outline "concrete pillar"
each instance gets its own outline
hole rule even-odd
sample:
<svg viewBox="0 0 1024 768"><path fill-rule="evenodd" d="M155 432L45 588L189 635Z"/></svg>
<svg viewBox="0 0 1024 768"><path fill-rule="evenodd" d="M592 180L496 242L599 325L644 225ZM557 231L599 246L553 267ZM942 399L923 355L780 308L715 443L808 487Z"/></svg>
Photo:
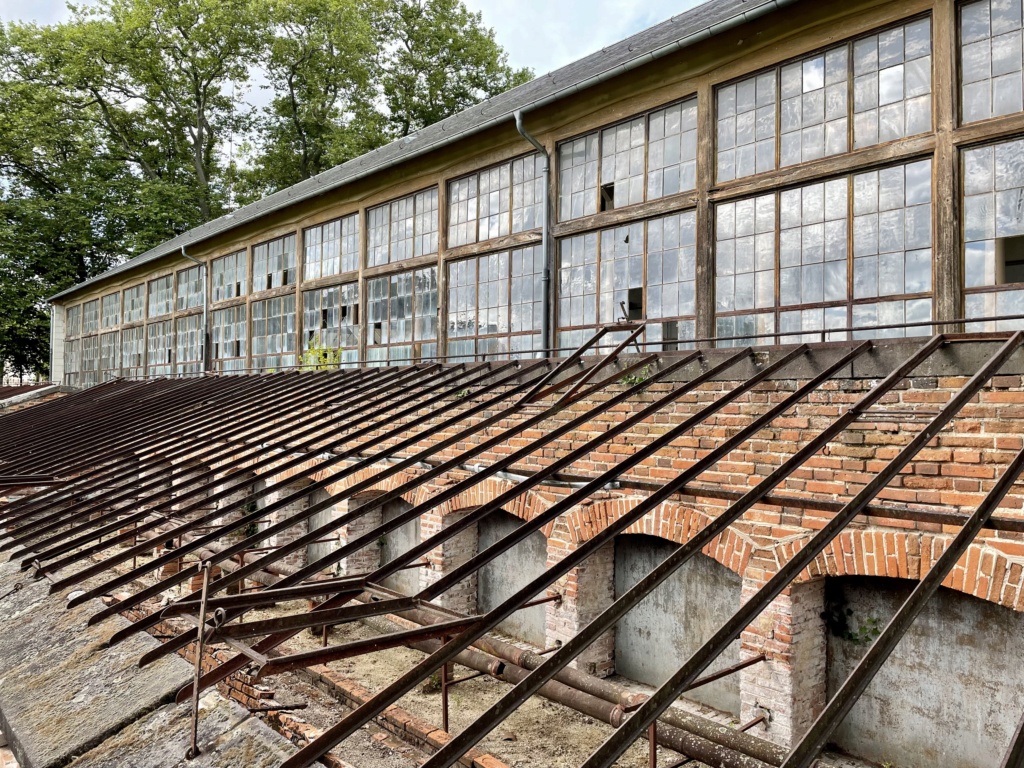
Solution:
<svg viewBox="0 0 1024 768"><path fill-rule="evenodd" d="M306 497L301 497L270 513L262 527L268 527L281 523L306 510L308 505ZM287 544L308 533L307 521L303 520L271 536L262 546L277 547ZM287 555L276 563L287 571L296 571L307 564L306 547L301 548ZM309 483L291 484L267 496L259 502L261 507L265 507L297 492Z"/></svg>
<svg viewBox="0 0 1024 768"><path fill-rule="evenodd" d="M827 643L825 624L821 615L824 608L824 580L797 583L773 601L769 606L742 634L741 660L765 653L769 660L741 671L741 720L745 723L763 713L770 719L766 724L758 726L751 732L788 748L807 731L826 703ZM763 586L763 581L744 578L742 598L744 602Z"/></svg>
<svg viewBox="0 0 1024 768"><path fill-rule="evenodd" d="M562 595L561 602L548 604L546 617L547 641L548 647L566 643L614 601L614 546L610 543L593 554L580 566L572 570L555 584L554 589ZM614 634L611 630L596 641L573 662L573 667L602 678L614 673ZM548 567L568 556L572 550L565 542L552 537L548 547ZM543 598L545 594L539 594L534 599Z"/></svg>
<svg viewBox="0 0 1024 768"><path fill-rule="evenodd" d="M430 567L421 569L421 589L434 583L472 558L478 551L478 531L475 525L455 535L428 553L426 557ZM468 614L475 614L477 610L477 574L474 573L454 586L434 601L447 608ZM462 520L474 510L463 510L443 516L436 510L431 510L421 517L421 538L425 540Z"/></svg>

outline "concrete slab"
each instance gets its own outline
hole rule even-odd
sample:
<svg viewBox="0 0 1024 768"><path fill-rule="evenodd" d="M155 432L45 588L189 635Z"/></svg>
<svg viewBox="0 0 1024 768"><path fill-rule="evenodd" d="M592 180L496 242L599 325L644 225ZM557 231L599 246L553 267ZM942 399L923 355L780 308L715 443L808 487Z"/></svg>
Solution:
<svg viewBox="0 0 1024 768"><path fill-rule="evenodd" d="M175 692L191 679L191 666L175 654L141 670L136 666L141 655L159 642L143 633L111 648L104 646L112 633L128 623L118 616L93 627L86 627L87 618L103 606L96 601L67 611L65 595L48 595L48 581L33 581L30 574L19 571L15 562L0 564L0 705L0 726L22 768L56 768L93 748L134 721L171 700Z"/></svg>
<svg viewBox="0 0 1024 768"><path fill-rule="evenodd" d="M296 750L294 746L238 705L215 692L204 694L200 702L199 739L200 754L196 760L186 760L185 755L190 743L190 705L166 705L143 717L74 762L74 768L123 768L127 766L143 766L150 768L271 768L279 765Z"/></svg>

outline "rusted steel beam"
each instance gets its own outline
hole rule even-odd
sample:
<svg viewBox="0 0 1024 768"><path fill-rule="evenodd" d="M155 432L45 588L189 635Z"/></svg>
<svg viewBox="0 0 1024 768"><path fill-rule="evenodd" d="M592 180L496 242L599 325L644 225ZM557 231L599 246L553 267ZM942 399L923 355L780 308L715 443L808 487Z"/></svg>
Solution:
<svg viewBox="0 0 1024 768"><path fill-rule="evenodd" d="M487 626L464 631L458 638L445 645L443 650L415 667L321 736L316 743L305 748L293 758L288 768L311 764L332 748L359 727L378 715L395 699L407 692L441 665L450 661L451 656L509 616L522 604L565 574L590 554L588 542L518 593L514 599L502 604L507 609L500 618L496 618L497 610L488 614ZM723 394L628 458L593 484L580 489L478 555L433 586L423 591L420 596L426 598L439 594L462 578L520 541L538 527L561 514L633 466L708 418L767 378L804 355L808 348L803 344L730 391ZM869 348L871 344L863 344L827 370L829 375ZM705 460L698 462L691 470L698 473L718 460L715 451ZM738 436L725 443L720 449L728 453ZM632 513L622 519L629 520L622 529L633 522ZM337 598L324 604L332 607ZM611 527L617 529L622 520ZM803 387L799 392L810 391Z"/></svg>
<svg viewBox="0 0 1024 768"><path fill-rule="evenodd" d="M607 327L602 327L586 342L565 358L544 377L533 385L519 400L517 404L524 405L533 401L544 388L561 374L579 362L585 351L596 344L608 331Z"/></svg>
<svg viewBox="0 0 1024 768"><path fill-rule="evenodd" d="M450 395L459 391L464 382L430 400L427 404L442 403L412 423L430 423L442 414L462 408L457 415L445 419L375 455L358 460L329 476L222 527L219 532L208 536L218 538L227 532L241 528L276 511L377 463L393 450L412 446L456 424L505 401L509 396L502 388L519 379L522 374L517 371L508 376L484 383L475 395L499 390L498 394L466 407L467 401L472 402L472 398L455 398ZM221 559L229 558L335 504L340 500L356 495L386 478L416 464L415 460L407 460L378 471L373 477L307 508L282 523L267 528L226 549ZM498 422L509 413L501 411L478 424L438 441L422 453L426 455L441 451L487 425ZM185 572L168 578L130 598L134 604L188 578L189 574ZM363 444L358 447L323 460L317 466L318 472L360 456L368 444ZM112 583L124 584L131 580L131 573L116 577L94 591L99 594L110 588ZM152 618L139 621L124 630L129 634L139 629ZM109 611L101 611L89 620L94 623L113 614ZM92 576L107 569L102 563L87 569ZM240 503L220 509L210 518L221 517ZM390 434L375 439L368 445L372 446L392 438ZM216 592L226 585L216 581L212 586ZM320 527L318 537L329 531L324 527ZM153 567L155 562L147 564L149 570ZM122 639L121 633L116 633L115 638ZM498 368L503 371L511 363ZM480 380L492 378L485 374ZM72 579L79 580L79 574L75 574Z"/></svg>
<svg viewBox="0 0 1024 768"><path fill-rule="evenodd" d="M574 429L588 418L625 400L700 357L699 351L685 356L659 371L643 382L637 384L556 430L558 434ZM492 474L528 455L554 435L551 433L492 465L473 478L454 485L415 508L418 514L472 487L483 479L482 475ZM749 356L751 350L743 350L710 371L698 376L657 401L662 407L699 384ZM478 445L472 452L478 453L505 442L510 435L542 423L560 409L555 406ZM307 577L311 569L320 570L324 565L346 556L350 548L344 547L302 570L290 578L298 580ZM419 483L426 477L431 479L459 466L465 461L467 453L463 454L447 463L441 465L415 479L412 483ZM221 679L235 671L231 666L237 662L229 661L219 669L211 672L204 682L205 686L214 678ZM145 655L139 663L148 663L164 653L164 648L188 641L183 637ZM575 399L582 400L608 383L608 379L577 394ZM282 633L260 642L271 648L288 638ZM348 601L346 596L332 599L318 609L328 608L333 609ZM366 514L357 512L334 521L333 527L340 527L359 514ZM389 566L397 570L413 558L407 553L401 559L401 563L395 561ZM375 504L381 504L390 496L386 495L375 500ZM358 547L365 546L367 537L360 537ZM397 498L399 492L390 492L392 497ZM317 528L318 533L325 532L325 527ZM118 638L121 633L115 633L114 638ZM601 443L592 441L594 446Z"/></svg>
<svg viewBox="0 0 1024 768"><path fill-rule="evenodd" d="M742 516L749 509L758 503L764 495L783 481L856 420L858 414L878 401L943 344L942 336L935 336L827 428L711 522L688 542L682 545L655 569L618 599L534 671L529 680L504 696L464 731L432 757L431 768L452 765L460 756L513 712L535 692L543 682L553 677L679 568ZM654 509L690 481L691 473L686 472L654 492L635 509L642 515ZM514 596L496 610L499 616L511 605L518 596Z"/></svg>
<svg viewBox="0 0 1024 768"><path fill-rule="evenodd" d="M616 361L621 353L644 331L646 324L641 322L637 328L624 339L619 345L615 347L609 355L602 357L598 363L590 368L582 377L561 395L557 403L567 403L577 391L591 380L608 365Z"/></svg>
<svg viewBox="0 0 1024 768"><path fill-rule="evenodd" d="M694 680L742 631L773 599L779 595L883 488L933 439L988 382L1024 342L1024 332L1017 332L1002 346L941 410L940 414L931 422L877 474L847 506L845 510L831 520L801 549L730 619L636 712L631 720L606 740L584 764L582 768L610 768L637 737L641 731L678 697L679 691Z"/></svg>
<svg viewBox="0 0 1024 768"><path fill-rule="evenodd" d="M811 768L825 744L855 704L924 608L927 602L938 590L942 583L982 530L986 519L991 516L1017 481L1024 470L1024 450L1021 450L1005 470L966 524L957 534L874 641L810 728L793 748L781 768Z"/></svg>
<svg viewBox="0 0 1024 768"><path fill-rule="evenodd" d="M366 421L362 416L372 411L381 421L389 416L398 419L415 407L391 415L389 411L444 385L444 380L452 371L428 376L427 383L441 379L427 389L417 390L402 398L389 397L390 389L380 390L379 382L352 389L353 396L361 394L366 387L379 398L324 410L316 404L315 393L301 393L296 403L299 413L293 416L290 412L276 409L268 418L272 421L288 417L280 427L263 435L260 444L251 445L240 452L236 446L224 446L212 456L201 456L196 459L208 465L224 457L230 457L230 461L219 463L214 468L197 476L185 471L188 482L194 488L142 512L119 519L105 528L96 529L97 521L88 521L79 529L64 531L52 538L32 545L33 560L45 561L82 546L90 540L113 533L114 537L105 539L104 546L80 551L75 558L63 560L50 566L53 571L126 540L131 536L116 533L125 525L140 521L195 498L198 502L180 511L186 514L246 489L252 484L252 475L264 467L273 465L276 471L285 471L293 466L299 466L320 454L314 449L292 457L289 461L282 463L280 453L289 449L292 440L322 433L325 423L337 420L337 435L352 426L364 425L347 437L352 439L380 427L379 421ZM307 411L317 417L315 423L296 433L290 418L300 418ZM284 483L250 494L250 500L269 494L282 487ZM137 506L139 489L133 489L118 498L130 498L129 506ZM213 494L209 494L204 483L214 479L219 489ZM88 518L96 508L92 506L82 511L77 518ZM64 541L80 530L91 531L87 535ZM246 431L261 427L261 423L246 425ZM147 489L160 484L156 482L142 487ZM393 383L407 380L404 376Z"/></svg>

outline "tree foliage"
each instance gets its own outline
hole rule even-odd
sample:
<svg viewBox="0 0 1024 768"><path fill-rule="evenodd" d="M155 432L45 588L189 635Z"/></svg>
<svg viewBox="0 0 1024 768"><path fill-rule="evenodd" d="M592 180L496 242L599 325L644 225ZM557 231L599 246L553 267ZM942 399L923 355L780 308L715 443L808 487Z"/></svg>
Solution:
<svg viewBox="0 0 1024 768"><path fill-rule="evenodd" d="M529 71L512 69L490 30L458 0L101 0L90 7L71 8L70 20L58 25L0 24L0 200L0 363L22 371L44 369L49 356L46 297L237 206L315 175L335 165L437 121L530 78ZM267 107L256 110L246 96L265 88Z"/></svg>

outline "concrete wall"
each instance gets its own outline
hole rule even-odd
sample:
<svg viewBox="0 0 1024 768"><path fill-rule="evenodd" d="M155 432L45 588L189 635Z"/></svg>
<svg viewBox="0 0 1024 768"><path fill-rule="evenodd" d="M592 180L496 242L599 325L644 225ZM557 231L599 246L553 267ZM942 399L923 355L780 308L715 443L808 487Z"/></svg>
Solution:
<svg viewBox="0 0 1024 768"><path fill-rule="evenodd" d="M478 608L482 613L491 610L545 571L547 560L547 538L540 532L531 535L480 570L478 578ZM501 630L515 637L542 647L546 644L546 609L544 605L538 605L515 613L499 626ZM479 551L483 551L522 525L522 521L510 513L499 511L491 514L478 525Z"/></svg>
<svg viewBox="0 0 1024 768"><path fill-rule="evenodd" d="M312 531L333 521L341 514L337 506L331 506L312 516L308 521L308 529ZM338 542L319 542L307 545L307 561L311 563L329 554L338 548ZM308 505L312 506L326 500L330 495L327 491L321 490L313 493L308 499ZM324 534L322 538L326 539L339 538L337 530ZM327 572L332 573L336 572L336 567L330 567Z"/></svg>
<svg viewBox="0 0 1024 768"><path fill-rule="evenodd" d="M615 661L618 674L652 685L661 685L740 607L741 578L713 560L702 555L691 560L625 616L616 629ZM642 535L628 535L617 538L615 549L615 596L619 597L666 558L678 545L657 537ZM737 715L740 709L739 677L734 675L689 692L686 697ZM739 662L739 642L731 645L707 671L711 672Z"/></svg>
<svg viewBox="0 0 1024 768"><path fill-rule="evenodd" d="M856 755L906 768L990 768L999 765L1024 707L1024 666L1020 662L1021 639L1024 634L1024 615L957 592L942 589L932 599L836 733L835 743ZM909 594L914 584L905 580L854 577L830 580L829 595L852 610L851 625L856 628L875 618L882 627ZM828 641L829 655L828 692L831 697L865 651L868 644L838 637L830 631Z"/></svg>
<svg viewBox="0 0 1024 768"><path fill-rule="evenodd" d="M407 523L383 537L380 553L380 564L385 564L406 552L420 542L420 523L418 519ZM413 595L420 591L420 569L413 568L401 571L383 580L381 585L408 595ZM397 500L382 507L382 522L388 522L411 509L411 505L403 500Z"/></svg>

